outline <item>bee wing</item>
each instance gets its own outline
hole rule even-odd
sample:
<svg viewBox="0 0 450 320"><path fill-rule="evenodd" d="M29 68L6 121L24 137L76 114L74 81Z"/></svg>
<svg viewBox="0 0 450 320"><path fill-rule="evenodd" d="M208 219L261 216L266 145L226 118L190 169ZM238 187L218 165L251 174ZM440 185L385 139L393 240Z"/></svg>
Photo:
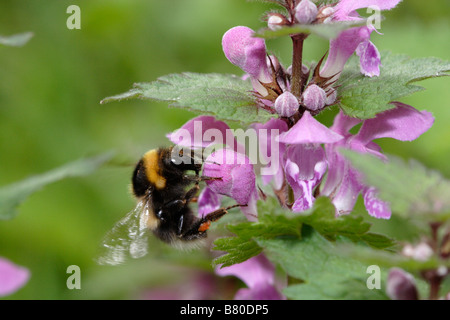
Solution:
<svg viewBox="0 0 450 320"><path fill-rule="evenodd" d="M124 262L130 257L135 258L139 258L147 254L148 240L148 233L147 221L151 207L150 201L141 200L132 211L131 211L112 228L105 236L101 244L101 251L97 261L100 264L116 265Z"/></svg>

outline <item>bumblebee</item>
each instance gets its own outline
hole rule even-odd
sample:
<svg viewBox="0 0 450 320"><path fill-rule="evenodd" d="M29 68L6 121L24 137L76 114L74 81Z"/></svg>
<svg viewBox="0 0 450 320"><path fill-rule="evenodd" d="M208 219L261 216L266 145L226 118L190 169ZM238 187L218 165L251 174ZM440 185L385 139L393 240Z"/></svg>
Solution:
<svg viewBox="0 0 450 320"><path fill-rule="evenodd" d="M144 256L147 252L147 245L149 230L159 239L177 248L189 248L198 247L206 236L211 223L219 219L227 213L229 209L240 206L236 205L219 209L210 213L203 217L195 216L189 204L196 201L200 182L211 179L219 179L200 176L202 164L195 161L180 162L178 157L183 156L183 149L178 149L174 147L169 147L151 150L144 154L133 171L131 182L132 191L138 202L135 208L116 224L103 240L102 245L103 252L98 260L99 264L119 264L125 261L129 255L135 259ZM194 161L194 151L188 156ZM188 174L189 170L195 174Z"/></svg>

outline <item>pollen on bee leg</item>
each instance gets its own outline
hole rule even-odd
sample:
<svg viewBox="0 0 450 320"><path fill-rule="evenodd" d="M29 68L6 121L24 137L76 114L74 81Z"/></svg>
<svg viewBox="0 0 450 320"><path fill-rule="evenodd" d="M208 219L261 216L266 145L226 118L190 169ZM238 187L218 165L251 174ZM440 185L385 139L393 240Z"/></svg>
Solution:
<svg viewBox="0 0 450 320"><path fill-rule="evenodd" d="M199 232L203 232L209 229L209 228L211 224L211 220L210 222L209 220L204 222L199 226L198 230Z"/></svg>

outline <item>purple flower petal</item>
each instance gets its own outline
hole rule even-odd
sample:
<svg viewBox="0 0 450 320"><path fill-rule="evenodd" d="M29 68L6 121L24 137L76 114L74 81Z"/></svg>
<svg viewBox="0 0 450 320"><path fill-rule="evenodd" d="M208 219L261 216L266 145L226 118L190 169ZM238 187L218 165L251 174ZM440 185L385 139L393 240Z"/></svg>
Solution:
<svg viewBox="0 0 450 320"><path fill-rule="evenodd" d="M273 265L263 254L259 254L259 255L251 258L241 263L232 265L228 267L220 268L216 268L216 273L220 276L228 276L230 275L235 276L242 280L250 289L259 283L275 284L275 269Z"/></svg>
<svg viewBox="0 0 450 320"><path fill-rule="evenodd" d="M328 57L326 62L319 74L324 77L332 77L332 81L337 80L347 61L350 57L357 49L360 44L369 41L371 33L375 28L370 25L352 28L343 31L337 38L330 41L330 47ZM402 0L340 0L334 8L333 20L340 21L352 21L361 19L356 10L362 8L375 7L381 10L388 10L393 8ZM379 53L373 45L369 48L367 43L365 48L360 48L361 65L361 69L364 74L371 75L377 75L377 69L379 65Z"/></svg>
<svg viewBox="0 0 450 320"><path fill-rule="evenodd" d="M10 261L4 258L0 258L0 297L12 294L18 290L27 283L30 276L28 269L16 265Z"/></svg>
<svg viewBox="0 0 450 320"><path fill-rule="evenodd" d="M253 124L252 126L256 131L258 138L259 150L261 162L267 165L261 169L261 176L264 183L267 184L273 181L275 189L278 190L281 188L284 181L284 173L283 168L284 156L286 145L277 141L279 134L287 131L288 127L285 121L274 118L263 124Z"/></svg>
<svg viewBox="0 0 450 320"><path fill-rule="evenodd" d="M356 50L356 54L360 57L360 65L361 73L368 77L379 76L380 72L381 59L379 51L371 41L368 40L359 44Z"/></svg>
<svg viewBox="0 0 450 320"><path fill-rule="evenodd" d="M325 147L326 157L328 165L328 170L325 182L321 191L321 195L330 196L334 195L337 191L342 181L344 174L347 169L348 163L342 155L338 153L337 148L343 145L343 142L339 142L334 144L326 144Z"/></svg>
<svg viewBox="0 0 450 320"><path fill-rule="evenodd" d="M336 193L332 198L332 202L335 206L337 215L349 214L353 209L360 193L363 187L360 181L359 173L353 168L347 167L343 175L342 180Z"/></svg>
<svg viewBox="0 0 450 320"><path fill-rule="evenodd" d="M243 288L238 290L233 300L283 300L284 298L278 291L274 286L266 283L260 283L262 284L257 284L251 289L247 288Z"/></svg>
<svg viewBox="0 0 450 320"><path fill-rule="evenodd" d="M212 116L198 116L188 121L179 129L167 135L170 141L177 145L195 148L204 148L214 143L219 144L224 144L228 139L228 135L232 134L229 127L225 122L217 120Z"/></svg>
<svg viewBox="0 0 450 320"><path fill-rule="evenodd" d="M369 27L364 26L362 27L354 27L341 32L337 38L330 41L330 47L328 56L325 64L319 73L323 77L329 77L331 78L330 82L337 79L342 71L347 61L357 48L359 44L368 40L372 31Z"/></svg>
<svg viewBox="0 0 450 320"><path fill-rule="evenodd" d="M239 67L254 78L266 83L271 82L272 80L266 62L266 48L264 39L256 37L254 37L254 31L248 27L242 26L237 26L227 31L222 38L222 45L225 55L230 62Z"/></svg>
<svg viewBox="0 0 450 320"><path fill-rule="evenodd" d="M214 192L207 186L202 190L198 198L198 214L202 217L220 208L221 204L221 200L222 196Z"/></svg>
<svg viewBox="0 0 450 320"><path fill-rule="evenodd" d="M286 169L286 173L291 179L300 180L312 180L315 176L315 170L317 163L325 161L325 153L323 149L320 145L316 144L305 144L303 145L293 145L287 148L287 152ZM297 169L291 169L288 167L294 167Z"/></svg>
<svg viewBox="0 0 450 320"><path fill-rule="evenodd" d="M287 153L286 168L285 166L286 177L287 181L292 188L294 195L295 201L292 208L293 212L301 212L310 208L311 208L315 200L313 193L314 188L319 184L327 168L327 164L325 158L325 153L320 145L308 144L310 145L293 145L288 148Z"/></svg>
<svg viewBox="0 0 450 320"><path fill-rule="evenodd" d="M383 201L378 198L378 191L373 187L366 187L362 192L363 197L365 206L369 214L375 218L388 219L391 217L391 211L390 207L388 203Z"/></svg>
<svg viewBox="0 0 450 320"><path fill-rule="evenodd" d="M241 289L236 295L235 299L284 299L277 291L275 287L275 269L272 263L262 254L251 258L241 263L232 265L232 266L221 268L217 267L215 271L219 276L235 276L242 280L247 285L248 289L244 290Z"/></svg>
<svg viewBox="0 0 450 320"><path fill-rule="evenodd" d="M389 297L394 300L418 300L419 298L414 278L412 275L399 268L392 268L389 273L387 280L387 286L386 290Z"/></svg>
<svg viewBox="0 0 450 320"><path fill-rule="evenodd" d="M381 10L389 10L395 7L402 0L340 0L336 6L334 7L335 11L334 18L340 21L347 20L349 15L353 12L358 9L372 7L377 7Z"/></svg>
<svg viewBox="0 0 450 320"><path fill-rule="evenodd" d="M288 144L330 143L334 143L344 138L328 128L315 119L307 110L298 122L288 131L286 133L280 134L278 141Z"/></svg>
<svg viewBox="0 0 450 320"><path fill-rule="evenodd" d="M434 121L434 118L430 112L424 111L419 111L408 105L398 102L393 102L396 106L396 108L386 111L377 115L376 118L365 120L358 134L355 136L355 140L364 145L375 139L388 137L403 141L411 141L417 138L431 127Z"/></svg>
<svg viewBox="0 0 450 320"><path fill-rule="evenodd" d="M345 137L349 135L349 131L355 126L361 122L361 120L357 118L350 117L346 115L341 111L339 111L335 118L332 126L331 129L335 132Z"/></svg>
<svg viewBox="0 0 450 320"><path fill-rule="evenodd" d="M255 203L257 195L256 182L256 177L253 166L245 155L236 152L230 149L221 149L213 152L206 160L203 169L203 175L210 177L220 177L222 180L213 180L207 181L207 185L213 192L233 198L239 205L249 205L241 209L248 219L254 221L257 215Z"/></svg>

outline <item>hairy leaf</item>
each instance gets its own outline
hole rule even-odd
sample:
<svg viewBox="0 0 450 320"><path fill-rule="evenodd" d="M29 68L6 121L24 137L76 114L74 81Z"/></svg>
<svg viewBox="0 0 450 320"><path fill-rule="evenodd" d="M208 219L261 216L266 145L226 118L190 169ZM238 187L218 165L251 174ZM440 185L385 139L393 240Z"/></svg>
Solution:
<svg viewBox="0 0 450 320"><path fill-rule="evenodd" d="M273 239L283 236L290 236L295 238L300 241L302 236L300 231L303 225L308 225L312 227L329 241L336 241L339 237L344 237L356 242L363 242L375 248L388 248L394 244L393 240L378 234L370 233L370 224L366 222L359 216L347 215L339 217L334 217L335 209L328 198L322 197L317 199L313 208L303 214L295 214L289 211L282 209L274 199L267 200L259 205L258 210L261 214L258 222L246 222L235 225L228 226L228 229L236 235L232 237L218 239L214 242L215 246L215 250L225 251L226 253L215 260L214 264L221 264L225 267L233 264L242 262L260 253L262 249L258 244L258 240L269 239Z"/></svg>
<svg viewBox="0 0 450 320"><path fill-rule="evenodd" d="M391 102L413 93L425 89L415 83L425 79L449 75L450 67L450 61L444 61L437 58L430 57L426 58L410 58L404 55L398 55L387 52L381 52L381 61L380 76L376 77L366 77L360 73L359 58L354 55L347 63L342 73L338 82L338 94L339 104L344 113L349 116L364 119L373 118L379 113L396 107Z"/></svg>
<svg viewBox="0 0 450 320"><path fill-rule="evenodd" d="M384 162L379 159L369 155L364 155L348 150L342 150L343 154L349 159L356 168L364 174L364 178L367 184L375 187L379 190L380 198L390 203L392 209L395 213L405 217L414 215L431 220L446 220L450 219L450 181L442 176L439 172L428 169L416 161L412 160L407 162L399 158L392 156L388 156L388 161Z"/></svg>
<svg viewBox="0 0 450 320"><path fill-rule="evenodd" d="M164 101L170 102L170 106L187 109L202 114L211 114L222 120L227 120L238 121L242 123L264 122L270 119L272 115L256 106L255 98L252 94L252 87L250 81L245 81L235 75L215 74L182 73L166 75L151 83L137 83L130 91L114 96L103 99L101 103L134 98Z"/></svg>
<svg viewBox="0 0 450 320"><path fill-rule="evenodd" d="M347 257L336 254L334 243L328 241L308 225L302 228L302 241L292 238L263 239L257 241L271 261L277 261L283 269L290 276L302 280L302 284L294 284L284 289L283 293L291 299L387 299L383 290L368 290L366 282L368 277L367 270L368 265ZM386 278L386 273L381 273L382 281Z"/></svg>

